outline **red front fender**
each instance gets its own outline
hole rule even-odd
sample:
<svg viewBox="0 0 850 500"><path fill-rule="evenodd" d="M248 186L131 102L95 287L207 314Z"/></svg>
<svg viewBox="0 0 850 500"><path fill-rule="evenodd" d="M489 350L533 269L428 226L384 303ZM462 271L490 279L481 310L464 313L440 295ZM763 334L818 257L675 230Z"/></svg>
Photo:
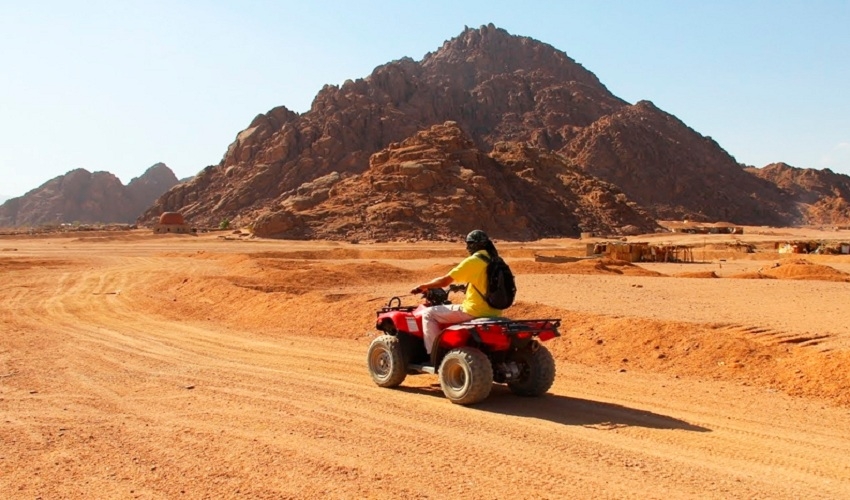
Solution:
<svg viewBox="0 0 850 500"><path fill-rule="evenodd" d="M422 336L421 318L417 317L413 313L405 311L391 311L378 314L376 321L376 329L383 331L387 330L383 324L390 322L396 331L409 333L418 336Z"/></svg>

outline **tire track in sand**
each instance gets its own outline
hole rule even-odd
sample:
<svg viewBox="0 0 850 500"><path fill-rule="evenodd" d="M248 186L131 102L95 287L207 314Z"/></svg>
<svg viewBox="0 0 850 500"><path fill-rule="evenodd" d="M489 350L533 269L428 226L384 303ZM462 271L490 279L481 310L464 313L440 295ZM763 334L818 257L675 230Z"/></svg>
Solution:
<svg viewBox="0 0 850 500"><path fill-rule="evenodd" d="M168 264L157 259L114 258L107 267L63 272L58 279L42 280L42 291L20 288L4 297L22 334L11 347L29 385L40 390L33 396L12 376L2 394L13 432L29 428L31 435L9 444L13 452L0 462L7 492L32 483L38 492L69 494L82 477L90 489L106 492L147 491L153 497L175 496L183 489L191 497L242 494L249 496L360 496L494 498L498 497L703 498L707 492L729 498L836 498L850 495L846 457L850 443L840 430L848 428L845 413L779 395L715 382L667 379L654 374L619 374L562 362L551 395L531 400L518 398L497 387L489 400L475 408L453 406L442 397L434 376L411 377L397 390L379 389L371 383L365 369L366 340L329 339L284 331L277 340L213 324L181 323L152 316L134 306L132 297L146 273L160 273ZM31 481L37 467L47 473L58 467L69 469L48 482ZM34 452L22 452L19 445L35 443ZM55 436L58 428L67 429L61 439ZM65 460L72 454L90 460Z"/></svg>

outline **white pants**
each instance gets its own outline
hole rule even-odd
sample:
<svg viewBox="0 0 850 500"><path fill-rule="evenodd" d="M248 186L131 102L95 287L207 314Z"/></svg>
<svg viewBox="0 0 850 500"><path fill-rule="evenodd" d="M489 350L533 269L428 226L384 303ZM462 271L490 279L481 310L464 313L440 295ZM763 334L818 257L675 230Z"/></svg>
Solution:
<svg viewBox="0 0 850 500"><path fill-rule="evenodd" d="M424 310L422 314L422 321L424 342L427 353L431 354L433 343L441 331L440 325L455 324L474 319L474 316L468 314L462 311L462 306L458 304L453 305L442 305L429 307Z"/></svg>

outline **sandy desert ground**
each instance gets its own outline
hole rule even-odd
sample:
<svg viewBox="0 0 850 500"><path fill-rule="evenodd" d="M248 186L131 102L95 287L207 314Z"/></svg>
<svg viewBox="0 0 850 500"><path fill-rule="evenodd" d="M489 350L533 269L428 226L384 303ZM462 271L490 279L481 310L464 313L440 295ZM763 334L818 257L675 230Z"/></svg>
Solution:
<svg viewBox="0 0 850 500"><path fill-rule="evenodd" d="M364 356L374 332L374 310L417 283L446 272L463 254L462 243L359 244L258 240L228 233L156 236L144 231L0 237L0 491L3 498L659 498L850 499L850 257L822 255L779 257L770 242L787 238L850 238L850 232L824 233L800 229L750 231L743 235L652 235L645 238L694 245L697 263L628 264L583 258L586 241L566 240L497 244L517 274L520 302L508 312L514 317L562 317L562 336L547 343L557 361L557 378L550 392L542 398L520 398L498 385L484 403L466 408L443 398L436 376L410 376L399 389L382 389L371 383ZM734 239L752 242L758 251L747 255L726 247ZM536 262L534 255L562 257L562 263Z"/></svg>

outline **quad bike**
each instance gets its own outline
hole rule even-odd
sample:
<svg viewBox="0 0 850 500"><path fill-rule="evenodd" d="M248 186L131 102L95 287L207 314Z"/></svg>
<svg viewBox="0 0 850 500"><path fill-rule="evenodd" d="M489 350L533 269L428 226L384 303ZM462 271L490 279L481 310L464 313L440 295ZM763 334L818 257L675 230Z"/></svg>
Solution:
<svg viewBox="0 0 850 500"><path fill-rule="evenodd" d="M367 356L368 369L373 380L379 387L395 387L401 384L408 374L437 374L444 394L452 403L466 405L482 401L489 395L493 382L506 384L512 393L523 396L541 396L552 386L555 375L555 364L551 352L539 343L559 336L560 319L535 319L513 320L506 318L481 318L453 325L441 325L441 332L435 340L431 355L427 354L424 345L421 313L429 306L451 304L448 293L465 291L467 285L450 285L448 289L433 288L422 291L423 303L417 306L402 306L400 297L392 297L386 305L377 311L376 328L383 333L371 342Z"/></svg>

